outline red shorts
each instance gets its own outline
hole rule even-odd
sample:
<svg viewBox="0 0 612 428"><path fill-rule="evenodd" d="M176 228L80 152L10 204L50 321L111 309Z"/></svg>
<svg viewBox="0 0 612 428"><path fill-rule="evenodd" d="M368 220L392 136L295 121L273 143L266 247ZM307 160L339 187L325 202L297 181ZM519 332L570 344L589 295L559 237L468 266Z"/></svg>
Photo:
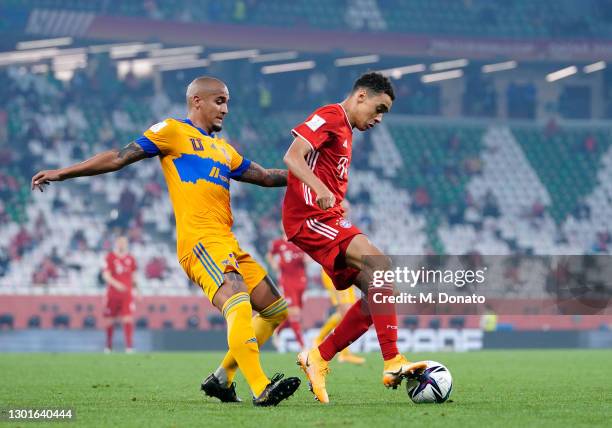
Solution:
<svg viewBox="0 0 612 428"><path fill-rule="evenodd" d="M331 279L336 289L343 290L352 286L360 270L347 266L344 255L349 244L354 236L362 234L361 230L338 214L326 213L319 216L307 219L296 235L288 239L304 251L314 260L321 265L323 269Z"/></svg>
<svg viewBox="0 0 612 428"><path fill-rule="evenodd" d="M132 316L135 309L135 305L131 296L129 295L123 296L115 295L111 295L106 297L106 303L103 315L105 317L115 317Z"/></svg>
<svg viewBox="0 0 612 428"><path fill-rule="evenodd" d="M303 306L303 296L305 289L303 288L283 288L283 294L286 301L289 307L296 307L301 309Z"/></svg>
<svg viewBox="0 0 612 428"><path fill-rule="evenodd" d="M306 279L303 277L303 281L281 281L281 286L284 298L287 302L289 307L296 307L301 309L303 306L303 295L305 291L306 287Z"/></svg>

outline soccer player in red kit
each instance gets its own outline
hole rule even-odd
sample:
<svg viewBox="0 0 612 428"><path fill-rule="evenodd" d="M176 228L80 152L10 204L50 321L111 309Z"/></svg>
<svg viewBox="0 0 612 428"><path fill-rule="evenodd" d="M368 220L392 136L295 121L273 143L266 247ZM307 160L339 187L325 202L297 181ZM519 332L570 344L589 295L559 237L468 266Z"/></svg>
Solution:
<svg viewBox="0 0 612 428"><path fill-rule="evenodd" d="M394 305L386 297L394 295L394 283L386 283L381 287L373 287L373 273L390 269L390 261L360 230L344 217L344 211L341 205L347 189L349 168L351 160L353 127L365 132L382 121L383 115L389 111L395 96L390 80L378 72L363 74L354 84L352 91L344 101L319 108L292 130L294 140L284 158L289 170L287 189L283 203L283 225L289 240L306 252L310 257L320 264L340 291L354 284L360 288L365 297L352 306L332 333L316 348L298 354L298 362L310 381L312 391L320 402L329 403L324 377L329 373L328 362L340 351L356 340L374 324L384 361L382 384L396 389L402 379L424 369L426 362L410 363L397 349L397 318Z"/></svg>
<svg viewBox="0 0 612 428"><path fill-rule="evenodd" d="M306 268L306 254L298 247L286 239L284 232L282 237L275 240L271 243L267 258L271 266L278 274L278 280L288 305L288 319L278 327L277 332L279 332L288 325L294 331L295 337L302 349L304 348L304 343L301 325L301 312L303 305L302 297L307 285Z"/></svg>
<svg viewBox="0 0 612 428"><path fill-rule="evenodd" d="M110 352L112 348L112 340L114 325L117 320L123 325L125 340L125 348L127 353L133 353L133 315L135 307L133 291L135 287L133 276L137 268L136 262L133 256L129 254L128 239L124 236L119 236L116 239L113 251L108 254L106 258L106 266L103 272L103 277L107 285L107 290L105 298L105 305L104 316L106 320L106 345L105 352Z"/></svg>

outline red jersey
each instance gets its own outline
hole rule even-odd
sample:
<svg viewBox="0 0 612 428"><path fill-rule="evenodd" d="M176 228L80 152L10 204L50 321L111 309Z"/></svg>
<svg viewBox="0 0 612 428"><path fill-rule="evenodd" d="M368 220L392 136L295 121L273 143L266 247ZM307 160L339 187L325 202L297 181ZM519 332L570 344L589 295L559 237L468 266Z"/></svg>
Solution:
<svg viewBox="0 0 612 428"><path fill-rule="evenodd" d="M289 284L297 285L306 287L306 272L305 253L298 247L294 244L283 239L279 238L271 243L270 254L274 257L278 257L279 261L279 266L280 276L279 281L284 289Z"/></svg>
<svg viewBox="0 0 612 428"><path fill-rule="evenodd" d="M335 213L342 216L343 212L341 205L346 193L348 182L348 172L351 160L353 131L344 108L339 103L321 107L309 116L306 121L292 129L292 135L301 137L312 145L312 151L308 153L305 159L315 175L319 178L334 195L336 199L334 207L325 211L320 209L316 203L316 195L313 190L289 172L282 214L284 227L288 238L292 238L300 229L307 219L326 213Z"/></svg>
<svg viewBox="0 0 612 428"><path fill-rule="evenodd" d="M111 251L106 258L106 268L110 273L112 277L122 283L127 288L126 292L121 292L114 287L109 285L107 290L109 294L120 294L131 293L133 282L133 275L137 268L135 260L132 255L127 254L122 257Z"/></svg>

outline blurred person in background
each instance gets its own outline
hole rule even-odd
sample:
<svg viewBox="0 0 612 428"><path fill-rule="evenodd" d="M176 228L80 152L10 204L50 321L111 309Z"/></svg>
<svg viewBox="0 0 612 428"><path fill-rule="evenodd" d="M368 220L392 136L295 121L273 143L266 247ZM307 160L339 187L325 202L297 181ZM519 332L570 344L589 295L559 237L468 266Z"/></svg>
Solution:
<svg viewBox="0 0 612 428"><path fill-rule="evenodd" d="M288 305L288 318L276 330L275 335L278 335L284 328L289 327L294 331L296 341L299 343L301 349L304 349L304 343L301 324L301 314L303 306L303 294L307 287L306 264L306 254L294 244L288 241L283 230L281 237L271 242L269 251L266 257L271 267L277 274L278 281Z"/></svg>
<svg viewBox="0 0 612 428"><path fill-rule="evenodd" d="M137 265L135 259L129 252L129 243L127 237L120 236L116 238L113 250L106 257L103 278L107 286L105 297L105 307L104 311L106 339L105 353L110 353L112 349L112 341L115 322L123 325L126 353L133 353L133 316L135 309L134 297L137 293L136 285L133 278Z"/></svg>

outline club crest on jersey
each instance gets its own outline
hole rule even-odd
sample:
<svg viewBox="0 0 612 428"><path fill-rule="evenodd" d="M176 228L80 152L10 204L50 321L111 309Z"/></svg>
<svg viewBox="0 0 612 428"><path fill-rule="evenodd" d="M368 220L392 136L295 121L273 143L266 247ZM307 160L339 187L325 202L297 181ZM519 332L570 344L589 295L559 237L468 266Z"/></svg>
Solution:
<svg viewBox="0 0 612 428"><path fill-rule="evenodd" d="M340 227L348 229L349 228L353 225L352 224L349 220L342 218L338 220L337 223Z"/></svg>
<svg viewBox="0 0 612 428"><path fill-rule="evenodd" d="M233 253L231 253L228 255L228 259L223 260L221 263L225 266L230 266L234 267L238 269L239 268L238 263Z"/></svg>

